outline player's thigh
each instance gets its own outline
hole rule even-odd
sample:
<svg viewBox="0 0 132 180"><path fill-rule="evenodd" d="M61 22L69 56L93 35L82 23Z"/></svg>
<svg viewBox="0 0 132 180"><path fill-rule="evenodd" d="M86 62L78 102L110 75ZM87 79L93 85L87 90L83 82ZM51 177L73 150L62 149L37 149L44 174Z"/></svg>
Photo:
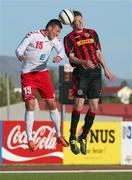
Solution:
<svg viewBox="0 0 132 180"><path fill-rule="evenodd" d="M77 98L84 98L85 100L87 93L87 86L88 82L86 81L89 81L85 78L81 78L83 79L80 79L77 83L75 95Z"/></svg>
<svg viewBox="0 0 132 180"><path fill-rule="evenodd" d="M52 80L51 82L49 71L43 71L45 72L40 73L40 79L37 86L37 89L43 99L47 100L48 99L54 99L55 97L53 85L52 84Z"/></svg>
<svg viewBox="0 0 132 180"><path fill-rule="evenodd" d="M93 99L100 98L102 90L100 89L102 89L101 84L102 84L101 81L101 77L99 76L95 77L97 78L93 78L89 84L89 89L88 87L87 95L88 99Z"/></svg>
<svg viewBox="0 0 132 180"><path fill-rule="evenodd" d="M22 74L21 77L21 83L22 93L22 97L25 102L31 100L29 99L34 99L35 97L36 87L32 79L32 74L28 73L24 74Z"/></svg>

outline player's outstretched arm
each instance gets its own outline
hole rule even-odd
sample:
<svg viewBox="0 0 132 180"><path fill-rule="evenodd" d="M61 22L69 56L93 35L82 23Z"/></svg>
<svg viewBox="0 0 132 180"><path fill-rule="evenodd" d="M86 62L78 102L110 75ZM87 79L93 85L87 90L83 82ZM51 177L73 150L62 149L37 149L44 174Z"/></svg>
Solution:
<svg viewBox="0 0 132 180"><path fill-rule="evenodd" d="M103 55L101 51L99 50L97 50L97 55L99 62L103 68L104 69L104 73L107 78L112 81L113 80L116 78L109 70L105 62L104 56Z"/></svg>

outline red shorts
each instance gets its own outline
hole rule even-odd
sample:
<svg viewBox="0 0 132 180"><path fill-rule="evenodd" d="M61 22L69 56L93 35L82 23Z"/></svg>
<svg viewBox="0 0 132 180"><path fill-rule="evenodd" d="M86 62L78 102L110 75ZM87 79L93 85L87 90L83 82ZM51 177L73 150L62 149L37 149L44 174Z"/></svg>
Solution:
<svg viewBox="0 0 132 180"><path fill-rule="evenodd" d="M36 90L37 90L42 98L47 99L54 99L55 97L54 90L50 77L49 71L47 70L45 71L39 72L35 72L25 73L21 75L21 80L22 92L22 96L24 101L29 101L27 100L33 99L35 98Z"/></svg>

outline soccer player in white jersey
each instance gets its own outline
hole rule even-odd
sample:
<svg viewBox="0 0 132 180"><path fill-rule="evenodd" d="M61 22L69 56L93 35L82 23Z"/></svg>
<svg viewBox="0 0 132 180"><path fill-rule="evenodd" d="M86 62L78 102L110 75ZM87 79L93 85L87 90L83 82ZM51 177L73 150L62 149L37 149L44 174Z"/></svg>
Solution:
<svg viewBox="0 0 132 180"><path fill-rule="evenodd" d="M26 109L25 114L26 130L29 149L32 151L36 150L35 149L35 142L33 142L32 132L34 120L35 95L36 90L37 90L48 106L50 114L50 118L54 123L57 135L57 142L61 144L65 147L69 146L68 142L65 140L61 133L61 121L60 116L58 110L56 106L54 91L53 87L47 67L47 62L53 48L57 51L58 55L53 58L54 63L59 63L64 57L64 51L63 46L61 42L58 37L61 31L62 27L62 26L59 20L55 19L51 19L47 24L45 29L41 30L37 30L29 33L26 36L22 41L16 50L16 55L21 62L22 62L22 66L21 71L22 72L21 77L22 95L24 102L25 100L25 105Z"/></svg>

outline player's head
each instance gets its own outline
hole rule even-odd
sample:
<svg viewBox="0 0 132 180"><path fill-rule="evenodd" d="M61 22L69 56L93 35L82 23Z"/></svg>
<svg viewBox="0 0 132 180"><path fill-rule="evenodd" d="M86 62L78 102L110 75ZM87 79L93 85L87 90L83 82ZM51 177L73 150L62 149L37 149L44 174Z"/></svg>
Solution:
<svg viewBox="0 0 132 180"><path fill-rule="evenodd" d="M58 37L61 31L62 27L62 26L61 22L57 19L51 19L47 24L45 30L46 28L48 38L51 40L54 39L57 35Z"/></svg>
<svg viewBox="0 0 132 180"><path fill-rule="evenodd" d="M74 20L72 24L73 30L76 31L82 31L83 29L83 17L81 13L81 12L74 10L73 9L74 16Z"/></svg>

